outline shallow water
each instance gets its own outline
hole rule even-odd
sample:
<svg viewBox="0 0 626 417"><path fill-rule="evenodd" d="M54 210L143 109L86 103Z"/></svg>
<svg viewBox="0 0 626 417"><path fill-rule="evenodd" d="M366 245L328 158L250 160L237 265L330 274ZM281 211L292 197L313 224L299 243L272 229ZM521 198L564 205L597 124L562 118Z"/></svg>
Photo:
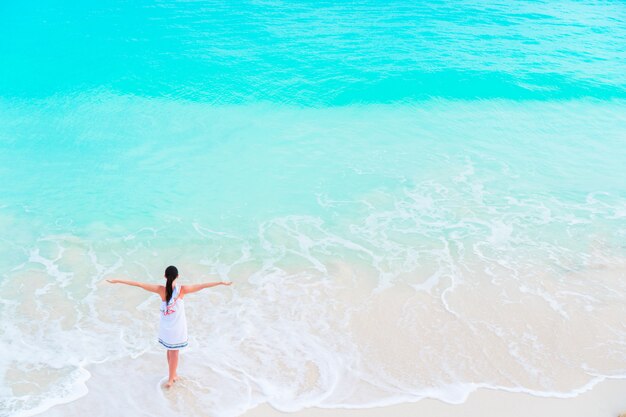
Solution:
<svg viewBox="0 0 626 417"><path fill-rule="evenodd" d="M20 5L3 5L0 51L5 58L0 71L0 339L0 415L31 415L82 396L75 404L46 411L53 416L88 410L96 416L111 413L124 388L101 389L124 377L134 387L146 386L124 405L149 414L236 416L264 401L286 411L308 406L364 407L432 397L458 403L480 386L554 396L572 396L606 376L626 377L626 302L626 150L625 7L618 2L495 3L477 7L466 3L421 5L360 3L254 2L227 6L205 2L153 2L59 5L49 2L24 11ZM178 265L184 282L230 278L236 285L196 295L189 303L190 348L181 358L182 387L166 395L157 387L166 370L156 338L158 300L136 290L102 283L111 276L157 282L168 264Z"/></svg>

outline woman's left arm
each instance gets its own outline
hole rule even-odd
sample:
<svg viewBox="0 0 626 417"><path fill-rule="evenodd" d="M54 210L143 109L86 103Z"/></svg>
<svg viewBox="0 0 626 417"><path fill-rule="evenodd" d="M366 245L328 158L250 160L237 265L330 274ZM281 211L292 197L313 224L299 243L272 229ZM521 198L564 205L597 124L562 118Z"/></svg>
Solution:
<svg viewBox="0 0 626 417"><path fill-rule="evenodd" d="M224 285L228 286L232 284L232 282L211 282L207 283L198 284L190 285L183 285L181 289L181 294L188 294L200 291L201 290L207 288L209 288L220 285Z"/></svg>

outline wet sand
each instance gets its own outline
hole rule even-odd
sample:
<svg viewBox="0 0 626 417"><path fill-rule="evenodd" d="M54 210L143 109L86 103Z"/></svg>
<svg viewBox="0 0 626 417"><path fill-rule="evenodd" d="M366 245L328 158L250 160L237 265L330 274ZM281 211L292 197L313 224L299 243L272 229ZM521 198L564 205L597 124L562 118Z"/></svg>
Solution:
<svg viewBox="0 0 626 417"><path fill-rule="evenodd" d="M486 389L480 389L471 394L466 402L457 405L449 404L436 400L427 399L416 402L384 407L357 410L353 409L328 409L312 408L290 413L281 412L268 405L262 405L246 413L243 417L376 417L383 416L406 417L426 416L433 417L617 417L626 412L626 379L616 379L600 382L590 390L572 398L553 398L539 397L523 393L516 393Z"/></svg>

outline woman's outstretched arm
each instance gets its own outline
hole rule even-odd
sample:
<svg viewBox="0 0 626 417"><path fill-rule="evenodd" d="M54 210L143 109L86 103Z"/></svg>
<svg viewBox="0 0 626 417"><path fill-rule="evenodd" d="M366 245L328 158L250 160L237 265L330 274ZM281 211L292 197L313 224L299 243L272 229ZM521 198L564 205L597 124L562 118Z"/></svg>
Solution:
<svg viewBox="0 0 626 417"><path fill-rule="evenodd" d="M127 280L111 279L112 280L107 280L107 282L115 284L119 283L122 284L139 287L150 292L159 293L160 289L162 286L155 284L151 284Z"/></svg>
<svg viewBox="0 0 626 417"><path fill-rule="evenodd" d="M231 282L211 282L207 283L198 284L190 285L183 285L181 289L181 294L187 294L197 292L203 289L212 287L220 285L230 285L233 283Z"/></svg>

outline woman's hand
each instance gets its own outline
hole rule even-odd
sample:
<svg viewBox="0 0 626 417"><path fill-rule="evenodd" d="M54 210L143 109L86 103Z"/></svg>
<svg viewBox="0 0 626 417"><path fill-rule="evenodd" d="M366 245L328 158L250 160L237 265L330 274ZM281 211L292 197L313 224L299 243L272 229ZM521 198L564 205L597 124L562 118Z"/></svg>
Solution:
<svg viewBox="0 0 626 417"><path fill-rule="evenodd" d="M233 282L221 282L222 285L230 286L232 283Z"/></svg>
<svg viewBox="0 0 626 417"><path fill-rule="evenodd" d="M116 279L107 279L106 281L110 283L115 284L119 283L120 281Z"/></svg>

